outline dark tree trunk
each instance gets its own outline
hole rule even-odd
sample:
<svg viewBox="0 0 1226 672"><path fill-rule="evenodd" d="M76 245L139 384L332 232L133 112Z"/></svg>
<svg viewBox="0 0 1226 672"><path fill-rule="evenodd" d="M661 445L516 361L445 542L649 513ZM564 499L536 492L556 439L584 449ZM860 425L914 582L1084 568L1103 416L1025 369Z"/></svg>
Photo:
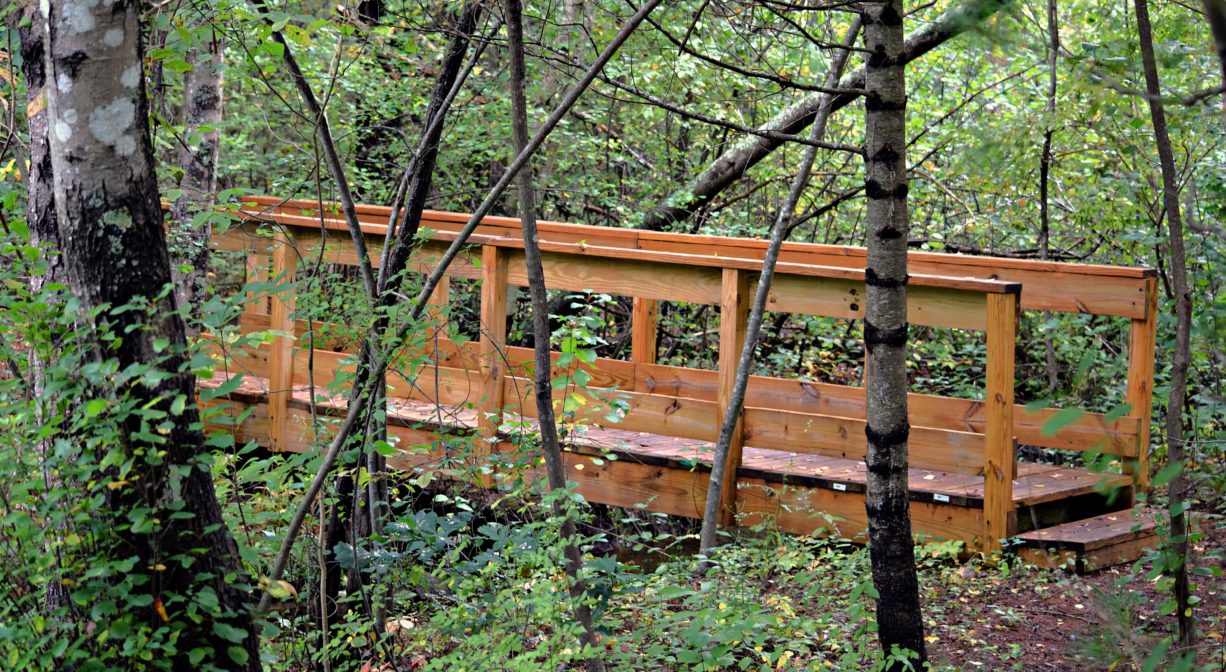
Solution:
<svg viewBox="0 0 1226 672"><path fill-rule="evenodd" d="M1046 128L1041 152L1040 167L1040 219L1039 252L1041 260L1048 260L1050 252L1050 179L1053 162L1053 144L1057 88L1057 69L1059 45L1059 34L1057 0L1047 0L1047 22L1049 42L1047 58L1048 72L1048 81L1046 105ZM1059 385L1057 365L1054 344L1050 335L1045 335L1044 340L1046 360L1046 374L1048 381L1048 394L1053 393ZM1048 320L1051 313L1044 311L1044 323Z"/></svg>
<svg viewBox="0 0 1226 672"><path fill-rule="evenodd" d="M908 382L905 359L908 335L907 312L907 245L909 226L907 195L905 114L906 102L903 45L903 9L901 0L864 4L864 30L866 54L866 152L867 240L865 342L867 353L867 479L866 504L872 573L879 596L877 614L880 642L886 656L896 647L918 653L917 669L926 658L909 508L908 473ZM900 670L904 667L893 662L888 669Z"/></svg>
<svg viewBox="0 0 1226 672"><path fill-rule="evenodd" d="M27 87L27 120L29 132L29 168L27 178L28 197L27 202L27 222L33 243L45 249L59 250L58 227L55 210L54 190L48 132L49 125L44 94L45 82L45 47L46 19L37 8L37 3L29 3L22 14L24 27L19 28L20 48L23 59L23 73ZM47 259L49 265L44 278L55 278L59 262L57 254ZM43 279L34 279L37 284Z"/></svg>
<svg viewBox="0 0 1226 672"><path fill-rule="evenodd" d="M1220 63L1221 83L1226 87L1226 0L1203 0L1206 15L1215 42L1214 47ZM1226 130L1226 95L1223 95L1221 103L1223 114L1223 129Z"/></svg>
<svg viewBox="0 0 1226 672"><path fill-rule="evenodd" d="M370 300L380 306L361 349L361 365L353 385L354 395L369 384L374 373L375 349L382 347L379 341L392 327L389 316L402 295L400 291L427 198L431 187L446 116L450 106L449 96L460 77L467 52L481 12L480 3L466 3L458 16L443 68L435 81L427 116L418 150L411 158L407 171L403 205L396 203L393 210L401 210L401 219L389 223L389 238L393 236L382 258L377 276L372 279ZM338 622L337 601L341 585L342 569L335 553L338 544L346 544L355 549L379 526L378 516L383 507L378 495L382 469L369 471L373 487L356 488L355 476L362 465L382 466L382 461L370 445L374 439L386 436L386 420L368 413L365 435L367 444L362 451L357 451L336 479L336 499L330 513L324 552L322 596L315 604L327 613L316 615L319 623ZM330 135L324 132L326 120L305 79L299 78L296 64L287 49L286 56L304 100L320 120L320 139L333 157L336 153ZM370 578L355 565L345 572L345 587L350 596L360 594L361 583ZM386 408L385 383L377 386L369 402L371 408ZM335 182L349 184L338 161L329 166ZM348 211L354 206L346 188L341 190ZM378 605L369 604L372 619L380 622Z"/></svg>
<svg viewBox="0 0 1226 672"><path fill-rule="evenodd" d="M535 194L533 188L532 168L529 163L516 175L529 290L532 308L532 328L534 339L534 388L542 448L545 457L548 486L552 492L566 488L565 466L554 412L548 302L536 224ZM564 543L565 566L577 620L583 629L582 641L587 655L585 663L588 672L602 672L605 668L591 610L586 601L586 586L580 575L583 564L582 550L575 541L577 532L574 520L564 509L562 502L555 502L555 512L562 520L561 537ZM505 0L506 22L510 55L510 76L514 146L516 155L523 152L530 140L527 120L526 97L526 75L522 21L522 8L519 0Z"/></svg>
<svg viewBox="0 0 1226 672"><path fill-rule="evenodd" d="M125 520L132 509L147 508L160 523L152 533L118 529L114 545L139 558L132 571L147 576L134 590L148 597L143 606L119 606L158 629L169 625L179 631L169 666L189 670L188 651L209 648L213 664L226 669L259 670L258 642L236 546L227 529L208 468L200 460L205 445L194 404L177 413L171 401L179 395L195 399L195 380L185 369L185 336L173 297L164 293L172 281L148 128L138 3L121 0L108 5L51 1L41 6L49 8L46 42L46 90L51 165L55 180L54 197L65 281L83 306L82 320L92 332L123 335L116 345L98 349L96 356L114 358L120 367L153 364L166 375L156 384L135 383L117 391L174 419L157 440L138 417L129 417L121 448L136 464L127 486L109 491L108 502L117 520ZM199 622L185 617L185 608L205 589L215 592L221 608ZM215 623L225 623L245 637L238 645L218 635ZM152 310L135 309L117 313L97 309L125 306L148 300ZM171 516L177 508L189 516ZM166 610L166 621L157 609L159 605Z"/></svg>
<svg viewBox="0 0 1226 672"><path fill-rule="evenodd" d="M641 227L650 230L665 230L675 223L684 221L711 201L726 188L737 181L751 168L784 143L778 138L751 136L733 145L682 188L673 193L648 213ZM1012 0L966 0L909 38L906 43L903 59L906 63L917 59L949 40L972 28L1008 4ZM813 93L781 111L760 129L795 135L813 123L820 109L827 108L832 113L848 105L860 96L856 93L831 94ZM851 73L841 81L847 89L863 89L866 71L862 68Z"/></svg>
<svg viewBox="0 0 1226 672"><path fill-rule="evenodd" d="M1170 553L1172 557L1167 569L1173 575L1178 625L1178 643L1180 648L1189 649L1195 645L1195 624L1191 613L1188 557L1187 522L1185 512L1188 482L1184 469L1183 407L1187 399L1187 380L1190 363L1190 342L1192 302L1189 286L1179 198L1179 181L1167 126L1155 56L1147 0L1135 0L1139 42L1163 185L1163 199L1168 227L1168 244L1170 263L1170 276L1176 310L1176 337L1172 361L1171 379L1165 421L1169 463L1179 465L1178 473L1169 485L1168 503L1170 514Z"/></svg>
<svg viewBox="0 0 1226 672"><path fill-rule="evenodd" d="M208 217L195 217L199 213L213 204L216 194L216 174L220 142L219 124L222 120L222 44L219 36L214 35L204 44L193 47L188 57L193 69L184 76L184 143L179 150L178 167L184 172L179 185L183 192L171 208L170 248L172 259L172 269L179 305L186 307L192 317L198 318L205 297L212 229ZM194 334L197 330L192 321L187 324L188 333Z"/></svg>

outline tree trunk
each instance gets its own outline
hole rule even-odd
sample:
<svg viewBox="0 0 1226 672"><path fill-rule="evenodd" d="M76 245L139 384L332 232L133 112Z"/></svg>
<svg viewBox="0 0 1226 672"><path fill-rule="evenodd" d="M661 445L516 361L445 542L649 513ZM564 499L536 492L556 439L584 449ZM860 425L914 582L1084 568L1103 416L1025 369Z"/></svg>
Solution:
<svg viewBox="0 0 1226 672"><path fill-rule="evenodd" d="M699 552L705 558L702 562L704 568L709 565L712 550L715 546L721 501L728 499L724 494L725 488L734 488L736 475L726 473L734 434L742 411L749 378L752 374L752 361L759 337L775 269L781 247L793 228L795 209L808 182L818 147L812 146L807 147L785 203L780 210L771 231L770 239L747 322L745 342L739 355L733 390L729 404L725 410L713 457L702 521ZM826 82L827 87L833 87L839 79L848 59L850 48L857 38L862 23L857 19L848 30L845 48L834 55ZM819 141L824 138L831 109L821 108L810 134L810 140ZM733 318L721 315L721 320Z"/></svg>
<svg viewBox="0 0 1226 672"><path fill-rule="evenodd" d="M1173 575L1178 625L1178 644L1181 649L1189 649L1195 645L1195 624L1191 613L1186 509L1187 479L1184 468L1183 408L1187 399L1187 379L1190 362L1190 342L1192 303L1189 286L1179 198L1179 178L1177 174L1161 96L1161 88L1157 69L1147 0L1135 0L1139 44L1141 52L1149 104L1163 184L1163 199L1168 227L1168 244L1170 263L1170 276L1175 303L1176 319L1176 337L1172 361L1171 379L1165 421L1169 464L1179 465L1177 474L1169 483L1168 505L1170 516L1170 559L1167 569Z"/></svg>
<svg viewBox="0 0 1226 672"><path fill-rule="evenodd" d="M531 164L527 164L516 175L529 290L532 308L532 327L534 338L534 388L542 448L546 464L547 480L550 491L564 490L566 486L565 467L554 413L548 301L536 223L536 213ZM565 566L576 616L583 630L581 638L585 651L585 664L588 672L603 672L605 668L591 610L586 601L586 585L580 575L583 567L582 549L577 544L577 531L573 517L562 502L554 501L555 514L563 521L560 534L564 544ZM526 104L526 73L520 0L506 0L505 5L510 57L510 76L514 146L516 154L523 152L530 141Z"/></svg>
<svg viewBox="0 0 1226 672"><path fill-rule="evenodd" d="M926 659L909 508L908 473L908 380L906 368L907 320L907 244L909 228L907 194L905 114L906 104L903 46L903 2L899 0L864 5L864 32L867 55L865 80L867 235L865 343L867 351L867 476L866 507L873 580L879 594L877 617L882 652L888 657L895 647L918 653L917 669ZM901 670L904 666L891 662L888 669Z"/></svg>
<svg viewBox="0 0 1226 672"><path fill-rule="evenodd" d="M138 3L121 1L104 5L51 0L41 5L48 13L45 37L47 93L50 151L57 222L65 281L82 306L82 323L93 332L123 336L116 343L97 344L97 356L113 358L121 367L153 365L164 374L159 383L133 383L115 394L137 400L141 407L163 411L173 420L158 437L139 416L128 417L119 448L135 465L126 485L108 492L107 502L120 522L141 507L159 522L152 532L143 533L117 526L114 547L139 558L131 571L146 576L133 592L148 598L119 607L156 629L172 627L176 638L167 665L189 670L188 651L206 648L214 665L229 669L260 669L257 637L235 543L226 528L207 465L201 462L205 444L194 404L179 412L172 402L178 396L195 399L195 379L185 371L185 330L168 289L171 276L148 127ZM215 593L220 607L202 619L185 618L186 608L203 589ZM134 305L149 300L151 310L133 309L114 313L104 308ZM224 624L242 637L235 643L218 634ZM177 510L191 515L171 515Z"/></svg>
<svg viewBox="0 0 1226 672"><path fill-rule="evenodd" d="M17 18L20 49L23 59L23 74L27 87L27 122L29 134L29 167L26 177L27 192L26 215L32 244L44 251L44 272L30 278L31 289L37 293L50 284L59 282L63 274L59 252L59 235L55 209L54 190L48 134L48 119L45 100L45 47L46 19L31 2ZM47 408L43 373L44 367L54 364L31 352L30 395L40 413L47 413ZM51 486L59 485L61 481L53 461L54 441L49 439L40 442L41 466L44 480ZM72 604L67 587L59 582L50 582L47 587L46 606L53 608L71 608ZM48 538L47 550L61 560L59 545Z"/></svg>
<svg viewBox="0 0 1226 672"><path fill-rule="evenodd" d="M1226 0L1203 0L1206 15L1215 43L1214 47L1220 63L1221 83L1226 87ZM1226 130L1226 95L1223 95L1221 103L1223 115L1223 129Z"/></svg>
<svg viewBox="0 0 1226 672"><path fill-rule="evenodd" d="M43 249L59 250L58 228L55 211L54 190L48 132L49 126L45 95L45 49L46 17L38 11L36 3L28 3L19 23L26 24L18 29L23 65L23 73L27 87L27 119L29 134L29 169L26 177L27 191L27 222L33 243ZM37 290L44 279L51 280L58 275L59 257L53 254L47 258L48 267L43 277L33 279Z"/></svg>
<svg viewBox="0 0 1226 672"><path fill-rule="evenodd" d="M648 213L641 227L648 230L664 230L674 223L683 221L710 202L725 189L738 180L751 168L784 143L781 139L754 135L742 140L723 153L704 170ZM930 25L918 31L906 41L903 57L904 62L915 60L965 31L972 28L1011 2L1013 0L967 0L962 4L950 9ZM819 110L827 107L831 114L859 98L859 93L849 92L836 95L813 93L781 111L759 130L795 135L814 122ZM839 84L839 89L860 90L865 86L865 69L861 68L844 77Z"/></svg>
<svg viewBox="0 0 1226 672"><path fill-rule="evenodd" d="M184 76L184 135L178 158L178 167L184 172L179 185L182 193L171 208L170 248L172 259L172 269L179 305L185 307L192 318L200 318L200 307L204 303L210 252L212 228L208 215L196 216L214 203L216 192L216 171L219 154L220 136L218 128L222 120L222 44L218 35L214 34L204 44L192 47L188 57L193 69ZM192 319L187 324L187 332L194 336L198 329Z"/></svg>
<svg viewBox="0 0 1226 672"><path fill-rule="evenodd" d="M1046 107L1046 128L1041 152L1040 171L1040 222L1039 251L1041 260L1048 260L1050 248L1050 177L1053 160L1052 148L1054 132L1054 119L1056 108L1057 82L1057 68L1059 44L1059 36L1057 0L1047 0L1047 21L1049 41L1047 58L1048 72L1048 81ZM1054 344L1049 333L1044 338L1046 361L1046 374L1048 381L1048 394L1054 393L1059 384L1057 365ZM1050 318L1050 312L1044 311L1044 323Z"/></svg>

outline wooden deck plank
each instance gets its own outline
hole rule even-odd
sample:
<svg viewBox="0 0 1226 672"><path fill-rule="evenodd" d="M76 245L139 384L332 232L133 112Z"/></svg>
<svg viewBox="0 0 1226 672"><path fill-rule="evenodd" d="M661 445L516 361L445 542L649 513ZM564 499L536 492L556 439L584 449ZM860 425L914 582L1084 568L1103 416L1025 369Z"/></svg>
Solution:
<svg viewBox="0 0 1226 672"><path fill-rule="evenodd" d="M697 462L703 470L708 469L713 449L711 442L700 439L667 436L597 425L581 425L569 439L577 451L597 455L602 451L619 453L620 459L637 459L659 465L669 464L682 469L692 469ZM844 484L847 492L862 492L867 482L865 467L862 461L826 455L800 453L746 446L741 473L746 477L835 489L836 484ZM1126 487L1131 481L1124 474L1097 474L1086 470L1052 465L1021 462L1018 466L1018 477L1014 482L1014 502L1019 506L1030 506L1096 492L1101 481L1112 487ZM911 468L908 478L913 500L981 507L984 486L982 476ZM439 407L422 400L392 398L389 421L404 426L416 425L433 426L439 416ZM444 405L441 412L447 430L471 430L477 423L477 411L460 405ZM262 378L246 376L231 398L247 402L262 402L268 383ZM341 413L344 408L344 397L330 398L324 390L316 390L322 412ZM306 408L310 401L309 389L297 385L291 403L295 408ZM219 371L210 381L201 381L201 387L216 387L228 377ZM510 414L506 421L513 422L521 419Z"/></svg>
<svg viewBox="0 0 1226 672"><path fill-rule="evenodd" d="M1156 527L1156 517L1153 511L1131 509L1023 533L1017 537L1026 546L1065 548L1081 551L1089 551L1147 536L1152 536Z"/></svg>

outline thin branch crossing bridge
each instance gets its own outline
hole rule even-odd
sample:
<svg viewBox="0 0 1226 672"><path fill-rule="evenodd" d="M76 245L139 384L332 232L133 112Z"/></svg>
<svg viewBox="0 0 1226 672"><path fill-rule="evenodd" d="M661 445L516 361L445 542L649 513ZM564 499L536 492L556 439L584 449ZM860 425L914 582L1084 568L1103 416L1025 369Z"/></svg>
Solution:
<svg viewBox="0 0 1226 672"><path fill-rule="evenodd" d="M966 541L972 549L992 550L1016 535L1041 558L1074 558L1084 569L1130 558L1152 538L1152 523L1124 512L1147 484L1157 302L1156 274L1148 269L912 252L907 314L912 325L984 333L987 356L972 364L983 379L982 399L972 400L915 392L910 396L911 513L916 534ZM730 394L766 242L542 222L540 232L547 288L633 297L630 359L599 358L581 367L591 376L589 384L629 403L624 418L612 423L603 411L578 411L583 423L568 434L568 474L589 501L698 518L703 508L713 445ZM402 469L430 469L447 459L450 437L479 436L469 467L496 469L496 456L516 448L507 423L534 417L529 348L507 347L508 287L527 285L519 220L491 217L482 222L433 295L431 327L412 347L430 361L388 373L388 430L402 450L388 462ZM863 388L754 376L729 458L721 524L773 523L783 530L807 535L822 527L852 539L864 538L865 436ZM310 334L327 325L295 319L292 291L248 302L239 322L241 332L275 330L272 341L238 351L217 346L224 364L209 385L217 386L241 372L243 383L215 402L253 411L234 430L238 441L254 440L277 451L311 451L329 436L327 419L345 414L344 400L321 391L354 365L352 352L308 347ZM1121 382L1125 412L1087 412L1049 424L1061 409L1030 410L1014 403L1015 355L1020 320L1042 320L1040 311L1112 316L1128 331L1127 380ZM356 253L343 220L315 202L249 198L234 226L214 236L217 249L246 253L249 280L295 277L316 264L355 265ZM790 243L784 246L766 309L772 312L861 320L865 304L863 248ZM717 371L657 364L657 313L661 301L714 305L720 317ZM448 339L446 307L452 302L450 278L479 282L480 338L463 344ZM421 225L431 236L415 254L415 272L427 272L469 215L427 211ZM1107 473L1017 460L1018 443L1043 448L1115 455ZM359 205L367 247L377 265L390 209Z"/></svg>

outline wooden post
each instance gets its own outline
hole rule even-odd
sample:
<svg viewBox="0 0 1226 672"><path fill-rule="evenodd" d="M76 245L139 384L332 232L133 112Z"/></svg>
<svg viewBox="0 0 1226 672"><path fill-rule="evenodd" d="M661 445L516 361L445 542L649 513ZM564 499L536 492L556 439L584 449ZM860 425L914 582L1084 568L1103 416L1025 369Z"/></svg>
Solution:
<svg viewBox="0 0 1226 672"><path fill-rule="evenodd" d="M1012 535L1015 527L1012 487L1016 471L1016 444L1013 419L1014 403L1016 331L1019 313L1019 297L1016 293L987 294L987 336L985 414L984 514L985 526L981 548L985 551L999 550L1001 540Z"/></svg>
<svg viewBox="0 0 1226 672"><path fill-rule="evenodd" d="M268 281L268 255L269 249L266 245L266 239L258 238L246 249L246 283L264 283ZM267 298L261 298L257 301L255 295L248 295L243 308L243 314L263 316L269 314Z"/></svg>
<svg viewBox="0 0 1226 672"><path fill-rule="evenodd" d="M478 425L477 463L475 467L479 469L485 464L497 449L498 431L501 421L505 372L504 356L506 339L507 276L508 272L507 255L502 249L492 245L484 245L482 251L481 322L480 352L482 369ZM492 474L478 479L485 485L492 485Z"/></svg>
<svg viewBox="0 0 1226 672"><path fill-rule="evenodd" d="M723 269L722 286L716 430L715 441L724 421L732 395L739 361L746 337L750 295L748 273L737 269ZM721 491L719 525L730 526L735 523L737 495L737 474L742 461L744 441L742 412L738 418L729 447L726 469Z"/></svg>
<svg viewBox="0 0 1226 672"><path fill-rule="evenodd" d="M1126 396L1125 400L1131 407L1130 414L1139 417L1139 424L1136 466L1125 464L1125 472L1134 474L1135 493L1147 491L1149 484L1149 452L1151 444L1151 425L1155 356L1156 333L1158 321L1157 294L1157 278L1149 278L1146 282L1146 309L1144 318L1136 318L1131 321L1129 344L1129 361Z"/></svg>
<svg viewBox="0 0 1226 672"><path fill-rule="evenodd" d="M633 300L631 327L631 361L637 364L655 364L657 360L658 332L657 326L658 308L658 301L635 296Z"/></svg>
<svg viewBox="0 0 1226 672"><path fill-rule="evenodd" d="M449 304L450 282L449 276L443 275L426 303L433 308L428 309L428 315L433 323L436 336L441 337L445 336L447 325L447 317L444 311Z"/></svg>
<svg viewBox="0 0 1226 672"><path fill-rule="evenodd" d="M288 404L293 395L295 323L293 316L294 304L294 290L283 287L293 281L297 261L291 234L286 232L279 237L272 251L272 271L274 280L283 285L282 289L271 298L270 329L280 332L272 340L269 358L268 385L268 409L270 442L272 451L288 451Z"/></svg>

